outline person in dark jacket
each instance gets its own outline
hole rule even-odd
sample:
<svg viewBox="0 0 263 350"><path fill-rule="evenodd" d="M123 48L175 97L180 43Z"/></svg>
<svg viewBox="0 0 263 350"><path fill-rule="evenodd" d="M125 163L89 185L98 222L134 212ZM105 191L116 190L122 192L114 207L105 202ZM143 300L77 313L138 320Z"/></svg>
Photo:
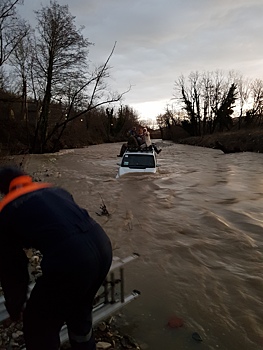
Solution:
<svg viewBox="0 0 263 350"><path fill-rule="evenodd" d="M18 320L23 314L23 330L27 350L59 350L60 340L59 334L63 324L67 323L70 344L73 350L95 350L96 346L92 329L92 308L95 295L102 284L110 268L112 260L112 249L110 240L100 225L91 218L86 210L78 206L73 199L70 193L63 189L47 183L35 182L18 167L1 167L0 172L0 192L5 195L0 203L0 279L5 298L6 308L12 320ZM29 298L27 300L29 279L28 266L28 259L23 249L34 248L42 252L42 276L38 278Z"/></svg>

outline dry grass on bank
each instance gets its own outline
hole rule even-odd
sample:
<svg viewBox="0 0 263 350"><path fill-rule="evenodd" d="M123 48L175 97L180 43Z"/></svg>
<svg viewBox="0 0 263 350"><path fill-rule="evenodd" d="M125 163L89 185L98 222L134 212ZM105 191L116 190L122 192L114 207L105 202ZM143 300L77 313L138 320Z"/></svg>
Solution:
<svg viewBox="0 0 263 350"><path fill-rule="evenodd" d="M259 128L257 129L249 129L230 132L217 133L215 134L198 137L189 137L181 140L177 143L212 148L217 148L216 143L218 141L225 147L230 150L242 152L254 152L263 153L263 128Z"/></svg>

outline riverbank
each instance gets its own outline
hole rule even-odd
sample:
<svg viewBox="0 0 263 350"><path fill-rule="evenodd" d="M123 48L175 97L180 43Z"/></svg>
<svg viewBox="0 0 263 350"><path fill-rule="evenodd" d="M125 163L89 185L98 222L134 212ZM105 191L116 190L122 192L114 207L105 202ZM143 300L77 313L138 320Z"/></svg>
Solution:
<svg viewBox="0 0 263 350"><path fill-rule="evenodd" d="M202 147L215 148L220 148L219 144L223 146L223 147L230 152L226 153L243 152L252 152L263 153L263 129L259 128L257 129L253 128L253 129L240 130L214 134L197 137L190 137L179 140L177 143L190 145Z"/></svg>
<svg viewBox="0 0 263 350"><path fill-rule="evenodd" d="M140 350L141 348L131 336L125 334L121 334L118 329L117 322L119 315L113 316L109 319L105 321L100 323L97 327L94 328L94 334L96 342L97 350L106 350L104 349L113 350L122 350L127 349L136 350ZM14 322L10 323L0 324L0 349L3 350L20 349L24 349L23 326L22 322ZM71 348L68 341L61 346L61 350L70 350Z"/></svg>

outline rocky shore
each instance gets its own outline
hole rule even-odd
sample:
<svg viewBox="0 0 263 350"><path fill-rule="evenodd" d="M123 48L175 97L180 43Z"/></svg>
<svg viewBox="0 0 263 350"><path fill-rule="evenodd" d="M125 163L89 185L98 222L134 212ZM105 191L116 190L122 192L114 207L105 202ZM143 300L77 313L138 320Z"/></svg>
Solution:
<svg viewBox="0 0 263 350"><path fill-rule="evenodd" d="M96 340L97 350L125 350L123 349L139 350L141 349L134 339L128 335L120 333L116 325L117 316L113 316L109 319L102 322L94 329L95 338ZM24 341L22 328L23 326L22 322L12 322L8 321L0 325L0 350L20 350L24 349ZM70 350L70 346L68 342L64 342L61 347L61 350Z"/></svg>

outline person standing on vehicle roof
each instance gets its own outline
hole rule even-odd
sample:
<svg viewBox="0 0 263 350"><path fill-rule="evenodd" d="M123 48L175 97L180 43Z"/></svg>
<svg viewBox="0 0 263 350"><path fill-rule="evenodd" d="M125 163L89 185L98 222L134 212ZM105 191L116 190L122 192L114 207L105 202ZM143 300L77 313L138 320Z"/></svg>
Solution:
<svg viewBox="0 0 263 350"><path fill-rule="evenodd" d="M100 225L91 218L86 210L77 205L70 193L63 189L47 183L35 182L18 167L2 167L0 171L0 192L5 195L0 204L0 279L5 298L6 308L12 320L19 320L23 314L23 331L27 350L58 350L60 346L60 339L59 334L63 324L67 324L71 349L78 350L95 350L96 346L92 328L92 310L94 297L102 284L110 268L112 260L112 249L110 240ZM38 278L28 300L27 296L29 283L28 260L24 251L28 248L34 248L40 251L43 257L41 262L42 276Z"/></svg>
<svg viewBox="0 0 263 350"><path fill-rule="evenodd" d="M151 140L150 133L147 129L146 127L144 128L143 129L143 142L145 143L146 147L151 149L152 147L156 153L159 154L162 150L163 149L158 150L155 144L153 144Z"/></svg>

